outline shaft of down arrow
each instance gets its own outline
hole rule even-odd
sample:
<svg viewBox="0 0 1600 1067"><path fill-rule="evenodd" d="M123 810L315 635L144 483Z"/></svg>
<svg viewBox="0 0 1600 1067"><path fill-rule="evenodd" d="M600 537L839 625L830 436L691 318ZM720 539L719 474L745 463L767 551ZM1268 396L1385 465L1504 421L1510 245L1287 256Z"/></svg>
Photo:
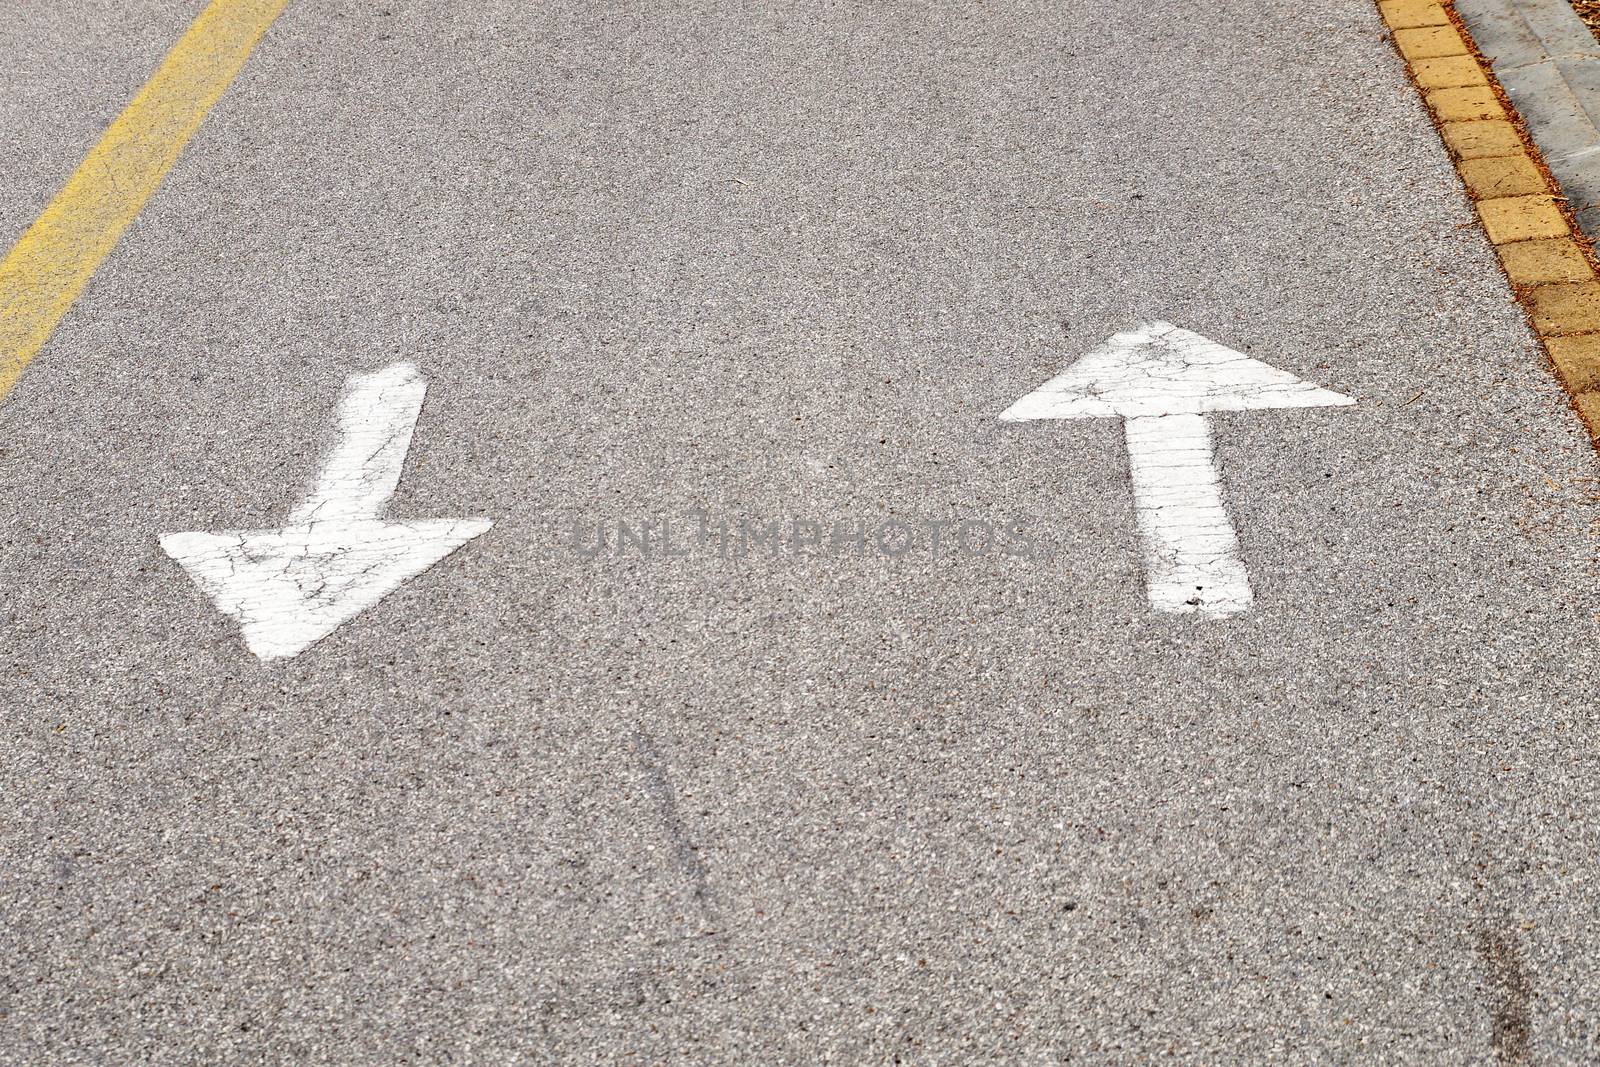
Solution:
<svg viewBox="0 0 1600 1067"><path fill-rule="evenodd" d="M375 372L350 377L340 403L336 444L325 460L314 487L292 512L288 523L293 527L315 521L372 519L378 516L398 487L415 425L423 405L427 384L417 367L408 362L400 362Z"/></svg>
<svg viewBox="0 0 1600 1067"><path fill-rule="evenodd" d="M1124 423L1134 494L1134 504L1146 561L1148 602L1156 611L1224 616L1248 610L1253 598L1235 531L1223 504L1207 418L1197 413L1127 417Z"/></svg>

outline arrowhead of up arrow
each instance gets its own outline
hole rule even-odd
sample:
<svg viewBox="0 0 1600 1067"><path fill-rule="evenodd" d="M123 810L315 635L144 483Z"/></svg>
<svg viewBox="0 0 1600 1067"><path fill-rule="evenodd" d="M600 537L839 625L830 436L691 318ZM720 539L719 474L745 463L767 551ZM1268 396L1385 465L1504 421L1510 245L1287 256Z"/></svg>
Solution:
<svg viewBox="0 0 1600 1067"><path fill-rule="evenodd" d="M160 545L214 601L219 609L239 622L247 647L263 660L294 656L382 598L392 590L491 527L489 519L435 520L401 523L377 519L327 520L280 530L221 533L191 532L163 536Z"/></svg>
<svg viewBox="0 0 1600 1067"><path fill-rule="evenodd" d="M1196 334L1162 321L1115 335L1067 369L1009 407L998 417L1010 421L1118 416L1132 417L1273 408L1352 405L1356 400L1315 385Z"/></svg>

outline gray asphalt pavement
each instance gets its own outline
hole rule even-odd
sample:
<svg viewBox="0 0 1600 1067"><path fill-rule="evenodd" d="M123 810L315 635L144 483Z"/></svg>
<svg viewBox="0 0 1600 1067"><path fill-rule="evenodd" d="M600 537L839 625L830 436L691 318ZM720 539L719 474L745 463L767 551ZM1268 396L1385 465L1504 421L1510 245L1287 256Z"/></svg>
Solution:
<svg viewBox="0 0 1600 1067"><path fill-rule="evenodd" d="M0 1064L1590 1063L1600 1058L1600 709L1600 463L1525 324L1415 91L1368 2L625 4L333 0L290 5L0 414ZM391 515L493 518L496 526L299 656L265 664L156 542L164 533L280 526L314 477L346 377L414 361L430 388ZM998 413L1113 334L1160 318L1358 400L1357 406L1213 415L1216 454L1256 601L1227 620L1150 612L1119 420L1001 423ZM27 100L1 92L7 242L37 213L201 5L84 3L48 10L2 0L4 69L38 81ZM996 531L991 551L931 550L924 523L968 520ZM739 530L843 523L837 544L746 546ZM613 526L665 519L685 556L618 548ZM922 531L901 556L852 544L893 518Z"/></svg>

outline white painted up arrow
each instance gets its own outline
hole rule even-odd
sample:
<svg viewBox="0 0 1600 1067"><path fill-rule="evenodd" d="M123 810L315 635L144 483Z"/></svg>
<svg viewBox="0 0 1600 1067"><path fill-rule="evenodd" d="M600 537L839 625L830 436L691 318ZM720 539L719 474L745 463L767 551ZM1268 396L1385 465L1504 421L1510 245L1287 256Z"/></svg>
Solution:
<svg viewBox="0 0 1600 1067"><path fill-rule="evenodd" d="M1354 399L1317 386L1166 322L1155 322L1115 336L1003 412L1000 419L1012 421L1122 416L1132 475L1135 512L1143 536L1148 601L1156 611L1224 616L1248 610L1253 596L1235 532L1224 505L1213 457L1207 413L1250 409L1353 405Z"/></svg>
<svg viewBox="0 0 1600 1067"><path fill-rule="evenodd" d="M319 473L314 488L291 513L283 530L171 534L160 538L161 547L184 568L221 611L239 621L246 644L262 661L295 656L408 580L493 526L488 519L454 519L402 522L380 517L397 486L428 385L414 365L400 362L378 372L350 377L339 410L339 440Z"/></svg>

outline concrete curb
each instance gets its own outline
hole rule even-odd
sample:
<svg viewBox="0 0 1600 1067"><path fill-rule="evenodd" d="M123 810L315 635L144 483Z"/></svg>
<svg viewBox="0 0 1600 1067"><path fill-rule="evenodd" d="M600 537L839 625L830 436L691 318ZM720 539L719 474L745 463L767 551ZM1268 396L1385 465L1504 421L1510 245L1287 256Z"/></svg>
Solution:
<svg viewBox="0 0 1600 1067"><path fill-rule="evenodd" d="M1521 116L1552 175L1556 178L1581 229L1591 240L1600 239L1600 45L1566 0L1456 0L1454 7L1501 86Z"/></svg>

